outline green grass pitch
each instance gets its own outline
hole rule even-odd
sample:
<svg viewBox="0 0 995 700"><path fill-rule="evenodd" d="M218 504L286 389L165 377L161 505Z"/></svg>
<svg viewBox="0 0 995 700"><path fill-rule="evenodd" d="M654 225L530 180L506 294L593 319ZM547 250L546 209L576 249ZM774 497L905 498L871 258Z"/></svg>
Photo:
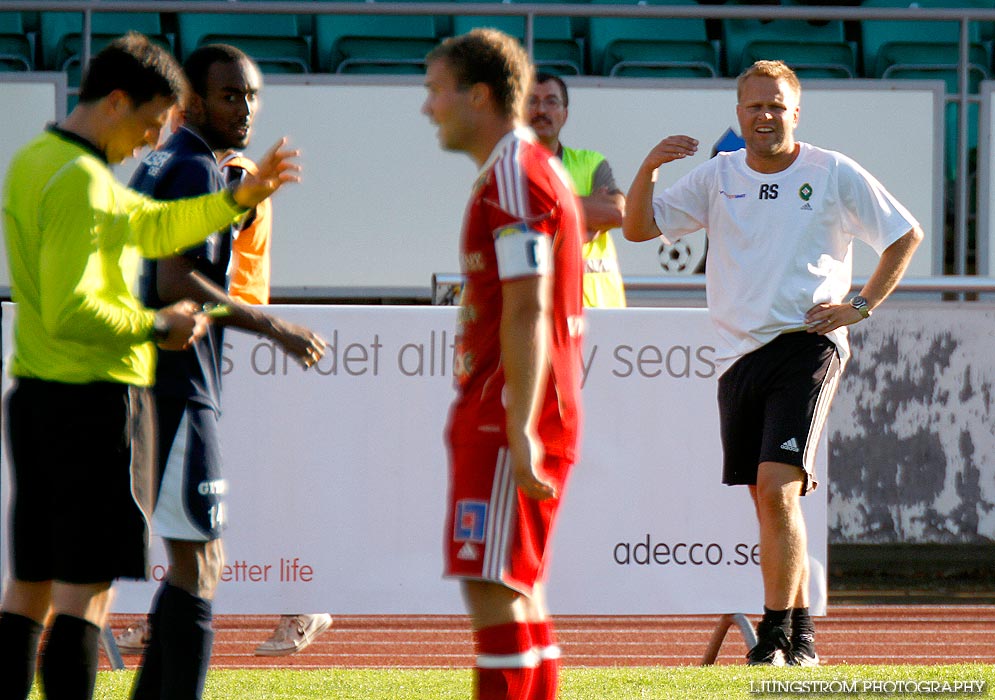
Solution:
<svg viewBox="0 0 995 700"><path fill-rule="evenodd" d="M561 674L559 700L725 700L771 698L880 698L890 700L911 700L995 697L995 666L976 664L937 666L876 666L836 665L810 669L784 668L748 668L744 666L679 667L567 668ZM350 669L319 670L211 670L204 700L467 700L472 697L470 670ZM132 671L100 672L95 697L99 700L126 700L134 675ZM985 683L981 693L954 692L957 682ZM30 699L41 700L36 686Z"/></svg>

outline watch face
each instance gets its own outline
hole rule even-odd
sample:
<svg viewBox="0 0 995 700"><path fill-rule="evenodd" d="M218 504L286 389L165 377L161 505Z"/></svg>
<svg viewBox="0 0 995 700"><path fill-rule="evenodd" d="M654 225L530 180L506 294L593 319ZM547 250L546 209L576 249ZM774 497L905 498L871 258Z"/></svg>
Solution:
<svg viewBox="0 0 995 700"><path fill-rule="evenodd" d="M850 305L854 308L858 310L863 317L866 318L870 315L870 311L868 307L868 302L863 296L854 296L850 301Z"/></svg>

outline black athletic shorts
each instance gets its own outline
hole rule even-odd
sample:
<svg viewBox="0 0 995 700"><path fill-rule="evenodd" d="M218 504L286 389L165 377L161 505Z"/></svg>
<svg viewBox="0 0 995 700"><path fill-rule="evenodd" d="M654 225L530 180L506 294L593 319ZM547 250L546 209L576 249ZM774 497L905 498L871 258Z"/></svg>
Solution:
<svg viewBox="0 0 995 700"><path fill-rule="evenodd" d="M15 579L30 582L54 580L82 584L108 582L118 578L142 579L148 576L149 523L154 499L155 444L154 409L149 390L111 381L77 385L20 378L9 396L7 410L12 463L12 498L10 511L12 568Z"/></svg>
<svg viewBox="0 0 995 700"><path fill-rule="evenodd" d="M797 466L806 472L803 494L816 488L815 454L841 374L841 365L838 352L833 342L823 336L803 332L781 334L772 341L737 360L718 380L718 397L724 462L723 483L731 485L756 485L759 463L774 462Z"/></svg>

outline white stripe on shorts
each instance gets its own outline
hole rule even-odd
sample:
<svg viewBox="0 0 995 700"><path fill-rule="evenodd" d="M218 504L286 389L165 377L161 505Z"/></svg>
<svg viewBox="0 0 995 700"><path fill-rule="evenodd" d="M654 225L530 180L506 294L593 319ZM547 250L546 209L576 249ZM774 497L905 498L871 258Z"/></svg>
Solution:
<svg viewBox="0 0 995 700"><path fill-rule="evenodd" d="M185 466L189 428L188 412L184 411L174 436L165 465L159 495L153 515L153 526L154 534L169 539L203 542L210 540L189 517L186 506Z"/></svg>
<svg viewBox="0 0 995 700"><path fill-rule="evenodd" d="M828 419L830 407L842 375L842 364L839 359L838 351L834 351L835 353L822 383L806 443L805 452L803 456L803 466L809 477L809 481L814 485L815 481L814 474L816 455L822 432Z"/></svg>
<svg viewBox="0 0 995 700"><path fill-rule="evenodd" d="M132 500L139 511L145 524L145 534L144 538L146 549L151 546L152 528L151 519L146 511L147 504L142 503L136 491L135 440L140 439L145 439L145 435L139 436L140 431L136 417L138 413L138 387L132 386L128 388L129 462L129 488ZM150 391L146 390L146 401L148 405L142 407L149 410L154 402ZM155 453L156 447L153 440L153 445L146 445L144 449Z"/></svg>
<svg viewBox="0 0 995 700"><path fill-rule="evenodd" d="M485 560L482 569L482 575L485 580L500 582L510 555L511 541L511 530L517 505L517 491L511 470L510 455L507 449L503 447L498 450L497 460L489 507L490 513L487 524Z"/></svg>

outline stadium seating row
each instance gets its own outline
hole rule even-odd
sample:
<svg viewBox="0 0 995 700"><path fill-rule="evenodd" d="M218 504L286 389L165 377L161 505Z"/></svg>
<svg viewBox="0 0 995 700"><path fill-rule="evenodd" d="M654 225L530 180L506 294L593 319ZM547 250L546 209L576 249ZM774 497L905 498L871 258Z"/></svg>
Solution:
<svg viewBox="0 0 995 700"><path fill-rule="evenodd" d="M957 92L956 71L960 25L954 21L864 20L852 26L839 20L827 21L677 18L541 17L534 19L534 55L537 64L553 72L636 77L698 77L733 76L756 58L782 58L806 78L943 78L950 92ZM204 42L223 41L238 45L255 58L266 72L421 73L424 54L444 36L462 33L476 26L493 26L524 39L525 18L512 16L462 15L449 16L241 14L95 12L92 16L93 50L127 29L140 30L173 49L181 59ZM65 70L72 84L79 83L82 13L54 12L34 13L0 12L0 70ZM970 89L992 75L992 23L970 23ZM915 5L926 7L995 7L995 0L918 0ZM864 0L863 7L908 7L911 0ZM640 4L685 4L694 0L639 0ZM637 0L586 0L596 4L633 3Z"/></svg>

